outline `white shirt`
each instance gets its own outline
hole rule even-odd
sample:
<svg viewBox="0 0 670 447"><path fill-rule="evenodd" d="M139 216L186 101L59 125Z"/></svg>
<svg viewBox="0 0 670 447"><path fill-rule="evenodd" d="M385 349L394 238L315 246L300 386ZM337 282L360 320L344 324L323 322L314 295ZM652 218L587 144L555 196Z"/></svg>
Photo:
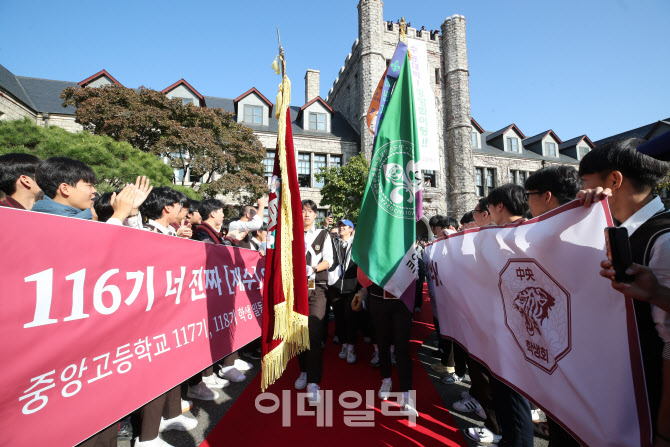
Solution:
<svg viewBox="0 0 670 447"><path fill-rule="evenodd" d="M258 230L262 227L263 221L262 217L257 213L250 221L244 222L239 220L231 222L229 225L229 232L235 230L240 232L249 231L254 231Z"/></svg>
<svg viewBox="0 0 670 447"><path fill-rule="evenodd" d="M163 226L159 223L153 220L149 219L148 222L149 225L154 227L157 231L155 232L159 232L163 234L173 236L177 236L177 234L175 230L170 226L167 227L167 228ZM152 231L154 230L150 230L148 231Z"/></svg>
<svg viewBox="0 0 670 447"><path fill-rule="evenodd" d="M660 284L666 287L670 287L670 233L665 233L657 238L650 252L650 258L648 266L656 276ZM660 198L657 195L652 201L639 210L621 225L627 229L630 236L644 223L657 213L665 208ZM662 340L666 343L670 343L670 314L655 306L652 306L652 316L656 326L657 331Z"/></svg>
<svg viewBox="0 0 670 447"><path fill-rule="evenodd" d="M118 219L113 217L108 219L106 223L115 225L120 226L126 226L132 228L139 229L143 229L141 218L141 214L138 212L136 216L127 218L122 222Z"/></svg>
<svg viewBox="0 0 670 447"><path fill-rule="evenodd" d="M330 237L328 234L324 242L324 246L321 252L320 256L318 256L314 253L312 253L311 262L310 266L315 268L321 261L328 261L328 268L333 264L333 257L332 242ZM313 251L312 245L315 239L321 231L325 232L327 230L320 229L313 225L310 229L304 233L305 245L305 256L311 250ZM311 279L315 278L313 274L310 278Z"/></svg>

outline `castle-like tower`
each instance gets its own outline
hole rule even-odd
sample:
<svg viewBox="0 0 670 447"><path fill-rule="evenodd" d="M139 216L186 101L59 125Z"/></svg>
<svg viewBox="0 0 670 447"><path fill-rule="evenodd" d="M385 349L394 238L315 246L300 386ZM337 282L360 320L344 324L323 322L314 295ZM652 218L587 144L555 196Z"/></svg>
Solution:
<svg viewBox="0 0 670 447"><path fill-rule="evenodd" d="M476 204L473 156L471 144L470 103L469 93L467 51L465 37L465 17L455 15L442 23L441 32L407 27L407 37L425 41L428 53L429 75L434 75L434 88L437 119L437 129L440 153L440 165L425 173L430 182L424 190L424 210L427 218L437 214L448 215L459 218ZM383 2L379 0L360 0L358 7L358 36L327 98L327 102L346 117L352 126L360 130L361 142L361 152L370 160L373 146L373 137L367 129L367 112L376 87L392 56L399 37L399 25L393 21L383 21ZM424 165L424 170L431 169Z"/></svg>

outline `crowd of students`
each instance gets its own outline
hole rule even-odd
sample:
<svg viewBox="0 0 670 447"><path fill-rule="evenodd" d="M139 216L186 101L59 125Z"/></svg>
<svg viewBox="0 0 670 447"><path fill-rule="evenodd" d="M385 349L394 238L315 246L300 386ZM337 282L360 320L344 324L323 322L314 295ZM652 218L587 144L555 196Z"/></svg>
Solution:
<svg viewBox="0 0 670 447"><path fill-rule="evenodd" d="M568 166L548 166L530 175L523 186L507 184L495 188L459 221L441 215L430 218L430 228L437 238L467 228L511 224L546 213L578 197L586 207L599 200L608 200L616 224L628 229L634 262L629 271L635 277L631 283L615 282L611 262L603 259L601 275L612 280L612 286L634 302L647 391L655 436L655 446L670 446L670 215L670 210L654 192L659 182L667 173L668 165L637 150L644 140L628 139L606 143L583 156L578 170ZM359 335L376 347L370 363L380 368L381 382L377 395L386 400L394 389L403 393L403 411L419 415L409 393L412 389L412 363L409 344L413 313L404 303L365 277L350 256L356 224L344 218L331 229L316 226L317 206L311 199L302 201L309 302L309 335L311 349L299 355L300 375L295 382L295 389L306 389L309 405L320 405L319 383L322 377L322 352L328 331L330 308L334 314L335 340L342 345L339 358L350 365L359 362L356 351ZM85 163L58 156L43 161L28 154L8 154L0 157L0 189L6 195L0 205L83 219L90 219L210 243L241 247L264 252L267 229L262 219L265 202L243 207L238 219L226 225L222 202L214 198L196 202L170 187L152 187L145 177L117 191L97 196L95 174ZM441 360L430 367L449 385L461 382L468 373L472 387L451 405L456 411L477 414L484 424L465 430L465 435L479 443L497 443L504 446L532 447L535 422L544 415L526 399L496 378L458 344L440 338ZM181 384L134 412L132 420L137 437L134 446L170 446L158 436L161 430L192 430L198 423L181 412L193 404L181 399ZM183 383L188 397L197 400L214 400L229 381L241 382L252 365L235 353ZM566 430L553 421L547 419L550 447L579 445ZM116 445L116 425L86 441L83 445ZM415 311L420 311L423 273L420 267ZM391 377L392 366L398 366L399 385L394 388ZM259 351L256 346L247 348L251 357L259 359ZM442 305L431 295L431 306ZM425 242L417 241L419 253ZM440 334L439 321L435 320L436 331Z"/></svg>
<svg viewBox="0 0 670 447"><path fill-rule="evenodd" d="M54 157L42 160L30 154L13 153L0 156L0 189L4 194L0 206L29 210L56 215L102 222L155 232L168 236L264 251L267 228L262 220L264 202L259 199L257 208L247 206L243 208L238 220L227 225L223 211L224 203L217 199L206 199L201 202L188 199L186 195L169 187L152 187L147 177L138 177L135 184L129 184L120 190L98 194L95 187L97 179L92 169L83 162L65 157ZM245 373L254 366L240 357L237 351L222 359L219 365L213 365L143 406L130 416L130 425L136 438L134 445L140 447L170 447L159 436L159 432L170 430L193 430L197 425L197 420L181 414L194 406L193 401L181 399L183 387L187 398L202 401L212 401L219 397L218 391L232 383L246 381ZM89 447L116 446L119 423L116 423L80 444ZM260 344L255 342L245 348L244 354L252 359L260 359Z"/></svg>

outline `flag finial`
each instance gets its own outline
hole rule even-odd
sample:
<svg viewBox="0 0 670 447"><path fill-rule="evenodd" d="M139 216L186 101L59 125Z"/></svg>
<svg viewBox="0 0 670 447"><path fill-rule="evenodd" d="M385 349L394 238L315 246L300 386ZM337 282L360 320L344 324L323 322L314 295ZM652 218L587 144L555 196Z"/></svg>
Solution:
<svg viewBox="0 0 670 447"><path fill-rule="evenodd" d="M406 22L404 17L402 17L399 23L399 40L403 42L407 41L406 40L407 26L410 25Z"/></svg>

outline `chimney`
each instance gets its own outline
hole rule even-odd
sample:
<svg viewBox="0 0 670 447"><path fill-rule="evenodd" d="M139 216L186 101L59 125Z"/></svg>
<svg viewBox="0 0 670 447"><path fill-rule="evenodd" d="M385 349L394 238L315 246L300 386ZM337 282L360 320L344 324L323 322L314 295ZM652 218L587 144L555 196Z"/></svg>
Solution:
<svg viewBox="0 0 670 447"><path fill-rule="evenodd" d="M305 105L316 97L320 95L319 86L320 71L318 70L308 69L305 76Z"/></svg>

